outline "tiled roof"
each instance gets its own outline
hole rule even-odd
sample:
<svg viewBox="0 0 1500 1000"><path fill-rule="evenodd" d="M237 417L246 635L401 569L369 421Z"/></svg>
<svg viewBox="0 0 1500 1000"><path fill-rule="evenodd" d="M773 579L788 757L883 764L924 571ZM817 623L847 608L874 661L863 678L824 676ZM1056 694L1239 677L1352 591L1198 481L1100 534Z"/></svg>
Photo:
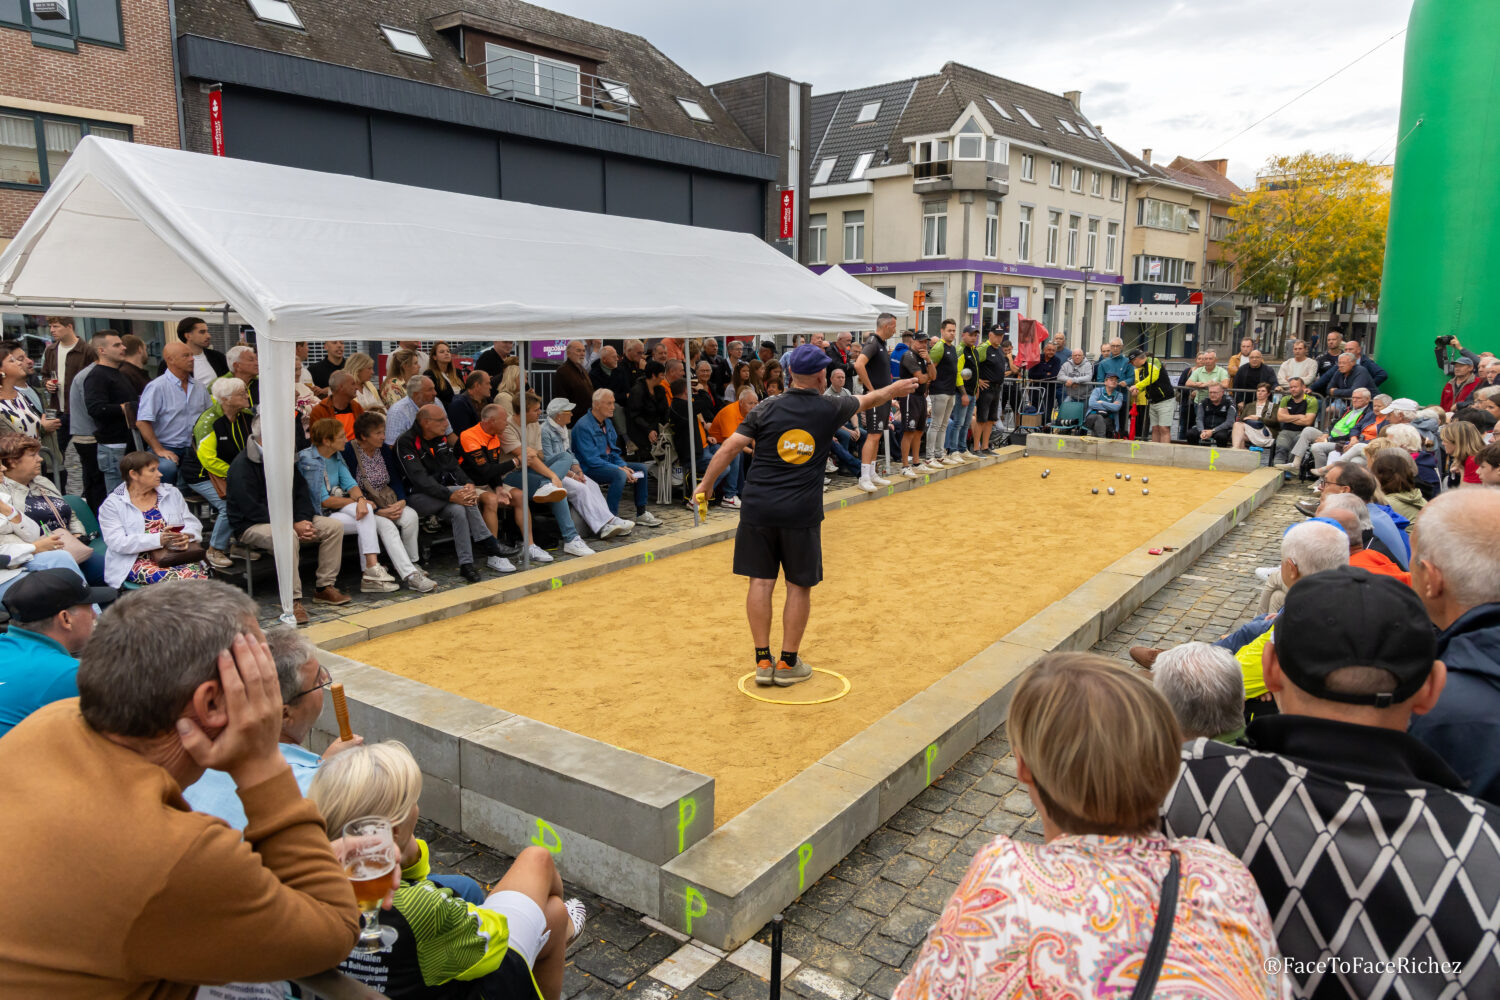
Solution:
<svg viewBox="0 0 1500 1000"><path fill-rule="evenodd" d="M487 93L483 78L463 65L454 40L456 32L435 30L432 22L448 23L466 15L487 23L512 26L533 36L549 36L583 50L600 50L599 75L627 84L639 107L631 109L631 126L747 150L756 148L709 90L641 36L511 0L289 0L305 27L305 32L257 20L246 0L195 0L179 5L176 24L181 32L464 91ZM379 30L382 24L416 33L434 58L428 60L397 54ZM713 121L692 120L677 102L678 96L697 101Z"/></svg>
<svg viewBox="0 0 1500 1000"><path fill-rule="evenodd" d="M1205 190L1217 200L1236 201L1243 199L1245 192L1231 180L1208 163L1178 156L1164 169L1186 182L1191 183Z"/></svg>
<svg viewBox="0 0 1500 1000"><path fill-rule="evenodd" d="M846 182L861 153L872 153L871 166L882 166L888 151L891 162L905 162L906 156L897 129L916 81L905 80L842 92L835 95L820 95L813 98L812 142L816 152L810 163L813 176L817 177L821 162L833 156L837 161L827 183ZM873 104L879 104L872 122L857 122L862 110Z"/></svg>

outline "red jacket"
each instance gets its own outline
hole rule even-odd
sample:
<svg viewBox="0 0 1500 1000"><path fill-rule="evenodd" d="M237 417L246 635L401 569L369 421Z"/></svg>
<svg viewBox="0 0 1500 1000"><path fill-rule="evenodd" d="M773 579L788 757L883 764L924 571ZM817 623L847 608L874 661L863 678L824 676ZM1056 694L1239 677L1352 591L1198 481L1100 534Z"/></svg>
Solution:
<svg viewBox="0 0 1500 1000"><path fill-rule="evenodd" d="M1444 384L1440 399L1441 408L1447 412L1453 412L1455 407L1467 400L1470 396L1481 383L1477 378L1473 378L1455 393L1455 383L1451 380Z"/></svg>

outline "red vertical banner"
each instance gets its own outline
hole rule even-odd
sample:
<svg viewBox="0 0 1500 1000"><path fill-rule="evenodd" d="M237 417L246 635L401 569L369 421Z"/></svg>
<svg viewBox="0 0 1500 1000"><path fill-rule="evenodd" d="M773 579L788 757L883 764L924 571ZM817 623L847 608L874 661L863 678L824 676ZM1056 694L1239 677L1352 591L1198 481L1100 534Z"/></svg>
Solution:
<svg viewBox="0 0 1500 1000"><path fill-rule="evenodd" d="M794 189L784 189L780 196L780 223L779 238L788 239L792 238L794 231L795 193Z"/></svg>
<svg viewBox="0 0 1500 1000"><path fill-rule="evenodd" d="M222 110L222 92L216 89L209 93L209 103L211 130L212 153L216 156L225 156Z"/></svg>

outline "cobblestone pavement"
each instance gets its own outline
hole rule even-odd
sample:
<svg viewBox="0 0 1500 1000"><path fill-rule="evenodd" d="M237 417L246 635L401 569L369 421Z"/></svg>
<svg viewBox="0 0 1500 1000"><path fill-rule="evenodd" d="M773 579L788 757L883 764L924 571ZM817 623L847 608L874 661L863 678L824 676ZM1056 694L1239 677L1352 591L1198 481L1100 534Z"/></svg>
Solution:
<svg viewBox="0 0 1500 1000"><path fill-rule="evenodd" d="M1017 785L1015 759L1001 726L784 911L785 990L805 1000L886 1000L914 961L923 939L978 849L999 833L1040 842L1042 827L1025 790ZM768 993L767 968L769 929L729 957L696 941L685 945L680 936L585 891L578 891L592 914L582 939L571 952L563 989L566 1000L621 1000L632 995L657 1000L764 1000ZM1279 538L1287 525L1301 518L1291 506L1299 491L1284 489L1145 603L1093 648L1102 654L1127 660L1130 644L1165 646L1196 639L1213 640L1255 613L1258 585L1253 568L1278 562ZM499 879L510 859L424 823L436 869L463 872L486 883ZM668 957L691 947L699 952L680 955L671 972L660 966ZM696 976L678 973L693 958L706 970Z"/></svg>

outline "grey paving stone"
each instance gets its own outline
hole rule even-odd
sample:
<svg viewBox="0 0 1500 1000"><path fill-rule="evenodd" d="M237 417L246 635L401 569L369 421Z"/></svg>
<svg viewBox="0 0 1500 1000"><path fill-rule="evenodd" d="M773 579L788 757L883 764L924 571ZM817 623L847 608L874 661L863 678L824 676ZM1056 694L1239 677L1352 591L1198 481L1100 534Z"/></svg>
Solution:
<svg viewBox="0 0 1500 1000"><path fill-rule="evenodd" d="M861 949L862 953L887 966L896 967L903 962L911 949L905 944L879 934L874 934L869 937Z"/></svg>
<svg viewBox="0 0 1500 1000"><path fill-rule="evenodd" d="M832 915L818 931L820 936L837 944L848 946L856 946L876 924L880 917L854 906L849 906Z"/></svg>
<svg viewBox="0 0 1500 1000"><path fill-rule="evenodd" d="M651 929L642 922L638 915L613 908L608 908L596 913L590 914L586 929L588 936L602 940L614 945L623 951L629 951L651 934Z"/></svg>
<svg viewBox="0 0 1500 1000"><path fill-rule="evenodd" d="M654 932L627 953L630 957L645 962L648 969L658 965L681 947L681 942L670 936L658 932Z"/></svg>
<svg viewBox="0 0 1500 1000"><path fill-rule="evenodd" d="M970 788L959 797L953 808L972 815L981 816L991 811L999 800L1000 797Z"/></svg>
<svg viewBox="0 0 1500 1000"><path fill-rule="evenodd" d="M997 764L997 769L1003 774L1013 779L1017 777L1016 770L1016 763L1013 756L1007 756Z"/></svg>
<svg viewBox="0 0 1500 1000"><path fill-rule="evenodd" d="M971 786L976 779L974 775L960 770L951 770L932 784L943 791L960 794Z"/></svg>
<svg viewBox="0 0 1500 1000"><path fill-rule="evenodd" d="M914 804L909 804L896 813L887 823L887 827L911 835L917 835L929 827L940 815L918 807Z"/></svg>
<svg viewBox="0 0 1500 1000"><path fill-rule="evenodd" d="M957 883L948 882L938 878L930 878L923 881L906 896L906 903L934 914L940 913L957 887Z"/></svg>
<svg viewBox="0 0 1500 1000"><path fill-rule="evenodd" d="M882 873L883 878L902 886L910 887L915 885L933 870L932 864L910 854L903 854L891 860Z"/></svg>
<svg viewBox="0 0 1500 1000"><path fill-rule="evenodd" d="M853 906L883 916L889 914L904 896L907 891L906 887L884 879L876 879L859 890L853 897Z"/></svg>
<svg viewBox="0 0 1500 1000"><path fill-rule="evenodd" d="M861 851L857 850L835 867L831 873L840 880L857 885L863 885L878 875L885 863L883 859Z"/></svg>
<svg viewBox="0 0 1500 1000"><path fill-rule="evenodd" d="M577 968L615 987L622 987L633 981L655 964L631 956L607 941L598 941L584 948L574 956L573 962Z"/></svg>
<svg viewBox="0 0 1500 1000"><path fill-rule="evenodd" d="M880 934L912 947L921 943L934 921L933 914L907 904L902 904L896 908L885 922L880 925Z"/></svg>
<svg viewBox="0 0 1500 1000"><path fill-rule="evenodd" d="M864 849L875 856L886 859L892 858L904 851L911 842L913 838L909 835L889 829L882 829L871 835L864 843Z"/></svg>
<svg viewBox="0 0 1500 1000"><path fill-rule="evenodd" d="M905 975L898 969L882 969L864 986L867 992L884 1000L890 997Z"/></svg>
<svg viewBox="0 0 1500 1000"><path fill-rule="evenodd" d="M950 853L957 841L956 837L940 832L930 831L916 837L904 852L935 863L940 861Z"/></svg>
<svg viewBox="0 0 1500 1000"><path fill-rule="evenodd" d="M721 961L701 976L695 985L708 992L717 993L721 992L734 982L747 974L738 967L726 961Z"/></svg>
<svg viewBox="0 0 1500 1000"><path fill-rule="evenodd" d="M828 914L799 902L791 905L783 912L787 921L798 924L810 930L816 931L828 918Z"/></svg>
<svg viewBox="0 0 1500 1000"><path fill-rule="evenodd" d="M736 980L723 990L717 991L719 996L732 1000L766 1000L768 993L768 984L758 977L748 974Z"/></svg>
<svg viewBox="0 0 1500 1000"><path fill-rule="evenodd" d="M981 777L989 771L995 761L988 753L980 752L976 749L968 754L955 765L955 769L970 774Z"/></svg>
<svg viewBox="0 0 1500 1000"><path fill-rule="evenodd" d="M980 818L969 814L952 810L939 817L932 825L932 831L953 836L964 836L980 822Z"/></svg>
<svg viewBox="0 0 1500 1000"><path fill-rule="evenodd" d="M844 980L815 969L803 967L785 981L787 990L808 1000L857 1000L861 992L857 986Z"/></svg>
<svg viewBox="0 0 1500 1000"><path fill-rule="evenodd" d="M987 794L1003 796L1016 787L1016 781L1014 777L1006 774L997 768L982 776L975 784L973 789Z"/></svg>
<svg viewBox="0 0 1500 1000"><path fill-rule="evenodd" d="M825 876L803 895L802 900L806 905L830 914L843 909L854 895L857 887L851 883Z"/></svg>
<svg viewBox="0 0 1500 1000"><path fill-rule="evenodd" d="M914 799L912 804L924 810L940 813L947 810L957 798L956 794L932 786L925 789Z"/></svg>
<svg viewBox="0 0 1500 1000"><path fill-rule="evenodd" d="M1018 789L1006 795L1003 800L1003 808L1007 811L1020 815L1028 815L1035 812L1035 808L1027 792L1023 790Z"/></svg>

